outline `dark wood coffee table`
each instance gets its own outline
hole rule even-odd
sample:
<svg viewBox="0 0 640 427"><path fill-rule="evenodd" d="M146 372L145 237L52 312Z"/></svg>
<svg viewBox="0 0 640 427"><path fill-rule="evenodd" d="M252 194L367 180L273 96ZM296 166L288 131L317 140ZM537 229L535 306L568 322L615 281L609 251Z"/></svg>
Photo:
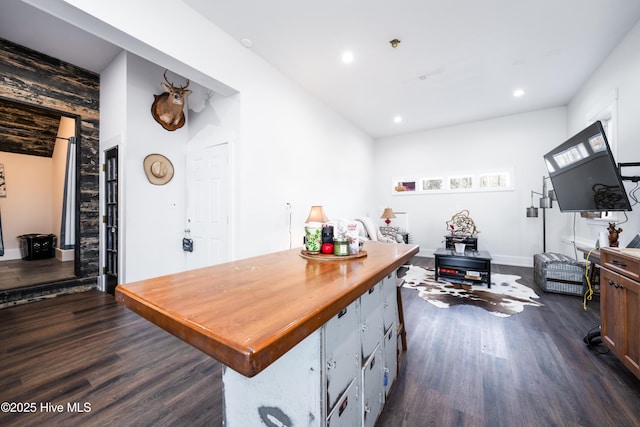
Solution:
<svg viewBox="0 0 640 427"><path fill-rule="evenodd" d="M491 286L491 256L489 252L485 251L468 250L463 253L459 253L452 249L440 248L434 252L435 260L435 276L436 280L440 279L456 283L469 285L486 283L489 289Z"/></svg>

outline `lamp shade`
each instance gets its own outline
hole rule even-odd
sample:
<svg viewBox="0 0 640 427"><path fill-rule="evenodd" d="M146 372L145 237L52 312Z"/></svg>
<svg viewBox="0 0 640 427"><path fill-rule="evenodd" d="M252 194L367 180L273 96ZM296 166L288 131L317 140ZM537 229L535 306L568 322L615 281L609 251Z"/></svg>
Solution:
<svg viewBox="0 0 640 427"><path fill-rule="evenodd" d="M388 219L392 218L396 218L396 217L392 209L390 208L385 208L383 214L382 212L381 218Z"/></svg>
<svg viewBox="0 0 640 427"><path fill-rule="evenodd" d="M326 215L322 206L312 206L308 217L305 222L306 223L316 222L317 223L325 223L329 221L328 217Z"/></svg>
<svg viewBox="0 0 640 427"><path fill-rule="evenodd" d="M526 216L529 217L537 218L538 216L538 208L531 206L526 209Z"/></svg>
<svg viewBox="0 0 640 427"><path fill-rule="evenodd" d="M553 206L552 199L549 197L543 197L539 199L539 207L545 209L554 207Z"/></svg>

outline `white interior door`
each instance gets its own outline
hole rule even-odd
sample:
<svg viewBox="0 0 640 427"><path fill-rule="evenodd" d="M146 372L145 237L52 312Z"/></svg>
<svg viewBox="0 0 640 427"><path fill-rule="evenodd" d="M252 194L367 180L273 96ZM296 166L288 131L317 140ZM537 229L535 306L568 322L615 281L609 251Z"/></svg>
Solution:
<svg viewBox="0 0 640 427"><path fill-rule="evenodd" d="M187 268L191 269L203 267L229 261L229 249L228 234L229 190L228 143L195 149L189 152L187 160L188 181L187 186L187 217L186 226L190 231L190 236L193 240L193 252L187 254Z"/></svg>

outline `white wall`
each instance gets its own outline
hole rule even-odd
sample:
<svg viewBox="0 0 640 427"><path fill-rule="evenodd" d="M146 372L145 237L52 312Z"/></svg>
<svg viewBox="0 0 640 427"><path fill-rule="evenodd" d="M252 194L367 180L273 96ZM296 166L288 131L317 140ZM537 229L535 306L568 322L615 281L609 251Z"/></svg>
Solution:
<svg viewBox="0 0 640 427"><path fill-rule="evenodd" d="M621 162L640 162L640 121L637 117L640 106L640 22L604 62L565 109L558 108L379 140L376 145L376 203L380 206L390 205L394 210L409 212L412 239L421 245L421 254L429 255L440 243L445 230L445 221L461 209L468 209L480 230L479 245L493 254L495 263L531 265L532 255L542 250L542 218L525 218L524 208L530 205L530 190L541 191L543 175L548 175L541 156L586 126L588 118L616 94L618 120L616 161ZM512 165L516 171L516 189L511 193L452 195L437 195L391 196L391 178L407 176L429 176L442 172L481 168L478 164L496 167ZM547 236L546 251L561 252L580 259L584 255L575 249L574 241L584 245L594 244L600 231L606 229L607 222L582 219L578 214L560 212L557 205L546 211ZM620 237L620 246L625 246L640 230L640 208L636 206L628 214L628 221L618 225L624 229ZM640 175L640 167L622 170L627 175ZM618 214L618 223L626 220L624 214ZM625 183L628 191L636 184Z"/></svg>
<svg viewBox="0 0 640 427"><path fill-rule="evenodd" d="M54 233L52 218L52 200L51 195L53 191L52 173L53 167L52 159L48 157L33 156L6 152L0 152L0 163L4 163L6 188L6 197L0 198L0 212L2 224L2 234L5 250L5 254L0 260L21 259L20 242L16 236L30 233L47 234Z"/></svg>
<svg viewBox="0 0 640 427"><path fill-rule="evenodd" d="M164 91L161 86L164 69L158 66L129 53L127 57L127 90L126 105L127 111L126 138L121 142L126 151L123 157L119 151L121 168L126 176L121 182L120 188L126 187L123 204L126 208L125 215L119 216L125 227L123 241L127 255L121 264L127 273L127 280L135 280L152 275L160 275L182 270L184 263L181 242L183 235L185 211L185 200L184 196L186 184L184 164L188 137L188 128L184 127L173 131L167 131L153 119L150 110L153 100L153 94L159 94ZM155 185L150 183L144 171L143 162L146 156L157 152L167 157L174 165L174 177L164 185ZM184 84L183 77L170 75L170 80L178 84Z"/></svg>
<svg viewBox="0 0 640 427"><path fill-rule="evenodd" d="M235 152L235 193L238 204L236 215L237 255L243 257L288 248L289 214L286 209L286 202L292 205L293 246L302 246L303 225L312 205L324 205L328 217L350 217L366 214L372 200L373 144L371 139L268 67L262 73L256 73L256 78L240 93L242 108L241 114L242 126ZM255 238L256 226L261 226L260 238Z"/></svg>
<svg viewBox="0 0 640 427"><path fill-rule="evenodd" d="M186 255L182 250L181 241L184 234L186 210L186 153L191 131L189 117L185 126L174 131L167 131L153 119L150 110L154 95L164 92L162 86L164 68L124 51L108 67L101 75L101 155L108 149L118 145L119 165L119 225L120 277L127 282L149 277L180 271L185 268ZM174 177L164 185L152 185L147 178L143 166L144 157L157 152L167 157L174 166ZM168 79L179 85L185 85L185 78L168 72ZM197 92L196 84L191 84L190 88ZM101 177L101 189L105 178Z"/></svg>
<svg viewBox="0 0 640 427"><path fill-rule="evenodd" d="M188 141L202 145L208 127L211 140L230 139L231 152L232 218L230 217L232 260L285 249L302 246L303 226L311 205L322 204L330 217L352 217L368 214L373 200L373 140L286 78L281 73L179 2L172 6L172 16L179 15L199 32L197 44L189 32L177 32L168 41L166 32L158 30L169 16L154 3L115 2L104 8L91 2L76 1L79 5L141 40L123 40L123 46L136 51L136 55L120 55L101 75L101 150L119 144L121 207L124 235L121 251L125 261L121 266L126 282L184 269L185 261L180 244L185 224L184 202L185 184L184 162ZM151 118L150 109L153 93L160 93L159 83L165 67L192 80L193 85L211 89L222 88L212 100L218 123L202 125L196 121L174 132L167 132ZM174 163L175 175L169 185L151 187L142 169L142 158L152 151L167 155ZM83 21L86 17L74 15L68 18ZM291 203L292 211L287 211L286 203ZM148 51L139 46L142 39ZM125 6L129 13L119 13ZM175 202L177 208L168 208Z"/></svg>
<svg viewBox="0 0 640 427"><path fill-rule="evenodd" d="M479 249L490 251L495 263L531 266L533 253L542 252L542 218L526 218L525 211L530 204L530 190L542 192L542 177L547 174L542 155L564 140L566 133L566 113L564 107L538 111L382 139L376 141L375 166L375 199L379 206L391 206L395 211L408 212L412 241L421 246L421 255L430 256L435 249L442 246L448 220L457 212L467 209L480 232L478 236ZM513 168L514 190L507 191L434 194L392 195L392 182L393 178L410 177L417 179L425 177L496 169ZM535 195L534 204L541 197ZM549 232L547 242L549 247Z"/></svg>
<svg viewBox="0 0 640 427"><path fill-rule="evenodd" d="M640 122L639 117L640 105L640 24L639 22L603 63L568 105L568 137L586 126L586 121L592 112L618 92L617 108L618 116L616 161L625 163L640 162ZM576 221L576 233L575 240L593 244L597 238L599 231L606 229L607 223L582 219L577 216ZM624 230L620 237L620 245L625 246L640 230L640 206L632 206L633 211L628 213L628 222L620 225ZM574 239L573 230L574 214L563 214L563 228L561 232L568 242ZM625 175L640 175L640 168L622 169ZM563 250L570 255L575 255L572 243L564 243ZM636 185L627 181L624 186L629 190ZM623 214L618 214L618 223L626 220Z"/></svg>
<svg viewBox="0 0 640 427"><path fill-rule="evenodd" d="M172 14L167 14L152 1L126 2L122 0L107 3L84 0L56 1L57 6L71 4L92 16L61 8L57 13L107 39L116 41L139 56L183 75L226 96L236 93L240 104L240 119L232 148L234 197L232 235L235 259L285 248L288 242L289 215L284 203L292 203L293 243L297 246L302 237L302 225L311 204L323 204L330 217L348 217L364 214L374 215L387 205L409 213L413 241L420 244L426 253L438 247L444 233L444 222L460 209L469 209L480 230L480 246L491 251L497 263L529 264L533 254L542 250L541 219L526 219L524 210L530 203L530 190L541 191L541 177L547 174L541 156L584 125L584 115L594 103L615 88L619 89L619 161L636 161L639 157L637 140L640 133L638 120L634 120L640 89L634 78L638 73L638 28L625 40L570 105L568 119L563 107L380 140L376 144L375 158L368 137L314 99L259 58L181 2L172 3ZM449 168L452 163L457 171L511 166L515 168L515 188L513 192L473 193L462 198L452 195L422 196L390 196L390 179L398 175L419 175ZM566 216L553 209L548 211L547 250L565 250L562 239L569 227ZM198 33L158 31L170 25L175 15ZM630 231L638 228L638 219L633 216L626 226ZM326 173L329 166L337 166L344 174ZM256 225L261 227L260 239L255 238ZM128 111L127 118L132 121L137 117ZM623 233L622 241L633 236Z"/></svg>
<svg viewBox="0 0 640 427"><path fill-rule="evenodd" d="M121 52L100 75L100 142L99 147L100 163L105 164L105 151L118 147L118 176L119 184L125 182L127 174L122 165L126 156L126 148L123 144L127 120L127 109L125 100L127 99L127 52ZM120 221L119 225L118 254L120 258L118 268L119 277L126 281L126 264L122 260L126 259L126 247L124 243L124 237L126 233L126 221ZM118 185L118 204L120 218L125 218L127 211L125 201L126 185ZM99 207L101 216L105 214L105 200L104 196L105 176L102 172L99 176L100 202ZM101 266L106 265L105 259L104 244L106 238L104 226L101 222L99 231L100 251L100 260Z"/></svg>

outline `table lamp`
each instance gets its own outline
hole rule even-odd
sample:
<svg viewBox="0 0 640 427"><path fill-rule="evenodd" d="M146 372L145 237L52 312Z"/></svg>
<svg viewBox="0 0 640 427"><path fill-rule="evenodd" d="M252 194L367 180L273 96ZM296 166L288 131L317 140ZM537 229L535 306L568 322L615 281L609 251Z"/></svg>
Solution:
<svg viewBox="0 0 640 427"><path fill-rule="evenodd" d="M392 209L390 208L385 208L381 216L381 218L383 218L386 220L384 221L388 227L391 222L391 218L396 218L396 217Z"/></svg>
<svg viewBox="0 0 640 427"><path fill-rule="evenodd" d="M310 253L319 253L322 245L322 224L330 221L326 215L322 206L312 206L309 214L305 222L305 249Z"/></svg>

